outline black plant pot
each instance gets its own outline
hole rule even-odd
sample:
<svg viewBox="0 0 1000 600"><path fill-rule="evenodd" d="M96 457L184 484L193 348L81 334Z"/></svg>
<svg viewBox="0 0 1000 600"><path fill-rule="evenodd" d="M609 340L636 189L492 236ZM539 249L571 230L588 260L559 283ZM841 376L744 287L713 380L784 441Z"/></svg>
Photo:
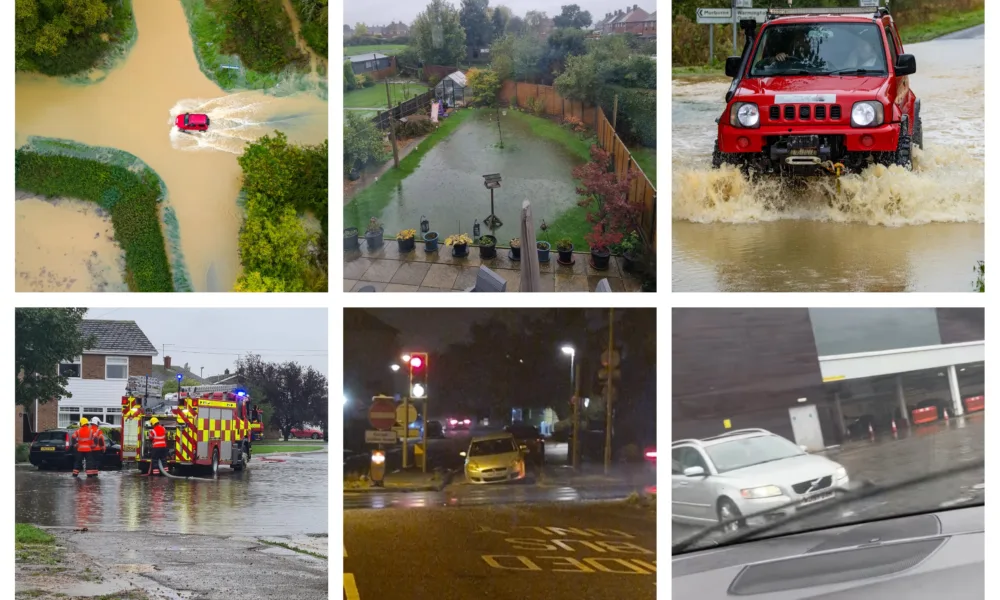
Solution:
<svg viewBox="0 0 1000 600"><path fill-rule="evenodd" d="M636 253L630 252L623 253L623 259L624 259L622 267L624 271L631 273L635 271L637 266L638 256Z"/></svg>
<svg viewBox="0 0 1000 600"><path fill-rule="evenodd" d="M354 227L344 228L344 250L347 251L355 250L359 247L358 229Z"/></svg>
<svg viewBox="0 0 1000 600"><path fill-rule="evenodd" d="M569 249L566 250L558 249L558 263L565 265L569 265L573 263L573 246L571 245Z"/></svg>
<svg viewBox="0 0 1000 600"><path fill-rule="evenodd" d="M549 243L544 241L536 243L539 261L541 263L548 263L550 259L550 251L551 247Z"/></svg>
<svg viewBox="0 0 1000 600"><path fill-rule="evenodd" d="M491 236L481 236L480 241L479 250L481 259L491 259L496 257L496 239Z"/></svg>
<svg viewBox="0 0 1000 600"><path fill-rule="evenodd" d="M515 247L513 245L511 248L511 252L513 259L513 260L518 261L520 260L520 253L521 249L520 246Z"/></svg>
<svg viewBox="0 0 1000 600"><path fill-rule="evenodd" d="M398 239L398 247L400 253L407 253L413 251L415 247L415 238L412 237L404 239Z"/></svg>
<svg viewBox="0 0 1000 600"><path fill-rule="evenodd" d="M468 244L454 244L452 253L454 257L466 257L468 254Z"/></svg>
<svg viewBox="0 0 1000 600"><path fill-rule="evenodd" d="M366 242L369 249L373 249L378 248L382 246L384 241L383 236L384 231L385 230L381 229L376 232L366 232L365 235Z"/></svg>
<svg viewBox="0 0 1000 600"><path fill-rule="evenodd" d="M437 251L438 247L439 239L437 232L427 232L424 236L425 249L425 253L433 252Z"/></svg>
<svg viewBox="0 0 1000 600"><path fill-rule="evenodd" d="M606 250L601 251L595 249L591 249L591 264L594 269L601 271L607 270L609 268L610 256L611 256L610 251Z"/></svg>

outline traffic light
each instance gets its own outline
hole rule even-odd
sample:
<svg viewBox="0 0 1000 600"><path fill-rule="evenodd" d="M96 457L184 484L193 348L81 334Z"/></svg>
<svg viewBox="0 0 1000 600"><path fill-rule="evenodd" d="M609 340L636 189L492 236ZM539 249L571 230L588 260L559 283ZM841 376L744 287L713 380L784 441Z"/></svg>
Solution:
<svg viewBox="0 0 1000 600"><path fill-rule="evenodd" d="M418 353L410 353L408 362L410 379L410 397L416 399L424 399L428 394L428 364L427 353Z"/></svg>

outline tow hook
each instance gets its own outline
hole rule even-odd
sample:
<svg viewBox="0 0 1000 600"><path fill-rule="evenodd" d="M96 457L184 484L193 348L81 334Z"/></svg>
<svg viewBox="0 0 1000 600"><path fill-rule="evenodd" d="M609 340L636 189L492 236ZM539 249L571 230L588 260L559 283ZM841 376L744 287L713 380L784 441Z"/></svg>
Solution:
<svg viewBox="0 0 1000 600"><path fill-rule="evenodd" d="M834 175L837 179L837 191L839 194L841 190L840 177L842 176L845 166L841 163L834 163L829 160L822 164L822 165L828 172Z"/></svg>

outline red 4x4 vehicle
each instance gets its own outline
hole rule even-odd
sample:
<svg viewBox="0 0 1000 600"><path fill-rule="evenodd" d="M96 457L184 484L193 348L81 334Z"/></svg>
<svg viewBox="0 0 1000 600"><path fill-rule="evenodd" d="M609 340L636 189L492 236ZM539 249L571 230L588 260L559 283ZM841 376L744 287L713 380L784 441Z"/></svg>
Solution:
<svg viewBox="0 0 1000 600"><path fill-rule="evenodd" d="M206 114L184 113L176 117L175 123L179 130L186 132L193 131L207 131L210 124L210 119Z"/></svg>
<svg viewBox="0 0 1000 600"><path fill-rule="evenodd" d="M917 70L914 55L905 54L893 21L886 8L771 9L758 34L756 21L740 21L748 40L742 55L726 59L726 74L734 79L726 96L727 108L718 121L718 134L712 165L734 164L746 171L808 175L861 170L872 164L897 165L912 169L911 146L923 147L919 102L909 87L909 76Z"/></svg>

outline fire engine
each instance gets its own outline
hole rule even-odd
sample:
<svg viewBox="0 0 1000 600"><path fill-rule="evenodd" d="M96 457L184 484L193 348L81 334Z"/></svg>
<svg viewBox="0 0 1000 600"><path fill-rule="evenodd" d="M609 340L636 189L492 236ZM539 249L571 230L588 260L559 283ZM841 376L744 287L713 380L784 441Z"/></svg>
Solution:
<svg viewBox="0 0 1000 600"><path fill-rule="evenodd" d="M184 467L209 467L214 475L220 465L229 465L235 472L244 469L250 459L252 440L259 438L264 426L259 416L254 420L251 416L251 399L245 390L232 385L205 385L201 386L182 387L179 393L176 407L169 407L165 402L155 407L143 406L143 401L129 395L122 398L123 435L122 461L137 461L140 472L148 473L151 467L152 449L148 435L150 418L156 417L167 433L167 458L165 465L172 473Z"/></svg>

